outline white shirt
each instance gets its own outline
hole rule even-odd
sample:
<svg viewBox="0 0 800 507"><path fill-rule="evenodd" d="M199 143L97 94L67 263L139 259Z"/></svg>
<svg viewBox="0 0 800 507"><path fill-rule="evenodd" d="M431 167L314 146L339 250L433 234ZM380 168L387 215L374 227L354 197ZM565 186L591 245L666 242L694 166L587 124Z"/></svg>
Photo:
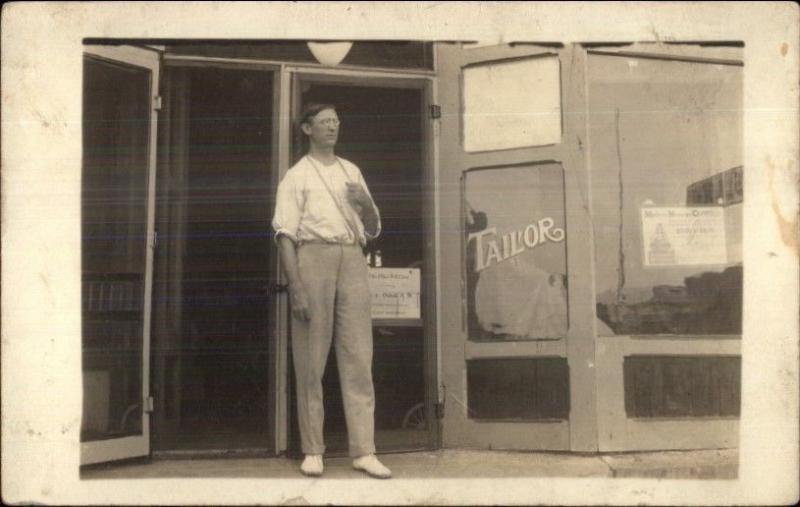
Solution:
<svg viewBox="0 0 800 507"><path fill-rule="evenodd" d="M334 243L353 243L356 239L363 247L368 239L373 239L381 233L380 215L359 169L355 164L338 157L335 163L327 166L307 154L288 171L278 186L275 209L272 225L275 231L275 239L284 234L297 244L304 241L319 240ZM368 235L358 214L350 204L347 198L347 181L361 184L372 202L378 217L377 229L374 235ZM328 188L332 191L337 201L330 194Z"/></svg>

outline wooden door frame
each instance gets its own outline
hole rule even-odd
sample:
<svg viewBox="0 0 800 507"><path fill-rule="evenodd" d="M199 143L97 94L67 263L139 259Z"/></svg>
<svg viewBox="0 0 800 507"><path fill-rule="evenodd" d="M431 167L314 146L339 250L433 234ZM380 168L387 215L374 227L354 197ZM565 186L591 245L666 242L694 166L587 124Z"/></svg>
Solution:
<svg viewBox="0 0 800 507"><path fill-rule="evenodd" d="M559 164L564 172L565 212L567 224L566 266L569 279L568 302L569 326L566 337L557 342L476 344L468 340L463 319L449 319L448 342L449 356L443 359L454 362L443 369L443 381L447 383L448 413L445 440L446 445L474 445L472 435L477 431L490 432L503 442L483 443L504 448L566 450L589 452L597 450L595 370L594 316L592 229L588 205L589 169L585 146L588 142L585 89L585 58L583 52L574 46L529 44L503 45L469 48L452 44L443 44L436 49L440 67L461 97L444 97L455 117L447 117L447 141L442 146L442 155L452 169L442 176L453 187L468 170L476 168L539 164L545 162ZM554 56L558 58L561 102L561 139L556 144L470 153L464 151L461 125L463 113L463 68L481 63L502 63L512 60ZM468 418L466 404L466 359L470 357L545 357L554 354L566 359L569 372L570 413L567 421L477 423ZM463 272L449 268L441 296L464 314ZM448 265L457 264L463 269L466 260L463 242L457 252L451 247L442 252ZM462 231L463 211L458 217L442 216L440 227ZM445 200L449 215L460 207L453 196L446 196Z"/></svg>

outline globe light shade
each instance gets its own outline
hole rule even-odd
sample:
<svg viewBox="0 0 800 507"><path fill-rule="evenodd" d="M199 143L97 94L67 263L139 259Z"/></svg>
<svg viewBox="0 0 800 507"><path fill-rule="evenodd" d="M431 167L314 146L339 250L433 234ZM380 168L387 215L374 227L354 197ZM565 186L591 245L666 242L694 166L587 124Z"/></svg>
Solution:
<svg viewBox="0 0 800 507"><path fill-rule="evenodd" d="M310 50L319 63L328 66L336 66L344 59L350 50L353 44L352 42L308 42L307 44Z"/></svg>

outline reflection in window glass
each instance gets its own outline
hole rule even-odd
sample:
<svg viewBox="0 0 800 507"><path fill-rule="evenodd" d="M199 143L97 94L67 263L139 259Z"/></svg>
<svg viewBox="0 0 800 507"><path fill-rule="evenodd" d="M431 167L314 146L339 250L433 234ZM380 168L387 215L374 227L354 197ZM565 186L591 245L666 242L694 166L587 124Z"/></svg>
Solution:
<svg viewBox="0 0 800 507"><path fill-rule="evenodd" d="M592 55L589 59L589 99L592 148L592 190L595 243L598 331L599 335L624 334L741 334L742 267L741 263L742 169L742 68L737 66Z"/></svg>
<svg viewBox="0 0 800 507"><path fill-rule="evenodd" d="M553 144L560 141L561 130L559 62L556 56L548 56L467 67L463 70L463 125L464 147L467 152L505 149Z"/></svg>
<svg viewBox="0 0 800 507"><path fill-rule="evenodd" d="M468 336L471 341L555 339L565 337L567 328L566 229L564 207L564 179L561 166L554 164L536 166L475 170L466 173L464 189L465 264Z"/></svg>

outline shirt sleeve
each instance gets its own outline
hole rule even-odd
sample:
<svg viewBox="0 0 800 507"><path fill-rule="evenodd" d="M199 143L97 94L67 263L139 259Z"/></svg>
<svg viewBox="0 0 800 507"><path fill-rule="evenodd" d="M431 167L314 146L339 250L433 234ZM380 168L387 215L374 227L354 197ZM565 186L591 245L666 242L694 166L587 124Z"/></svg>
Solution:
<svg viewBox="0 0 800 507"><path fill-rule="evenodd" d="M371 194L360 170L357 169L358 181L362 186L369 197L377 216L377 226L376 231L374 235L368 233L365 228L364 233L367 238L371 240L377 238L381 234L382 228L380 212Z"/></svg>
<svg viewBox="0 0 800 507"><path fill-rule="evenodd" d="M276 196L275 211L272 222L272 226L275 232L274 239L277 243L279 236L284 235L291 239L295 243L297 243L297 234L304 204L304 198L302 190L297 184L295 174L289 171L278 186Z"/></svg>

